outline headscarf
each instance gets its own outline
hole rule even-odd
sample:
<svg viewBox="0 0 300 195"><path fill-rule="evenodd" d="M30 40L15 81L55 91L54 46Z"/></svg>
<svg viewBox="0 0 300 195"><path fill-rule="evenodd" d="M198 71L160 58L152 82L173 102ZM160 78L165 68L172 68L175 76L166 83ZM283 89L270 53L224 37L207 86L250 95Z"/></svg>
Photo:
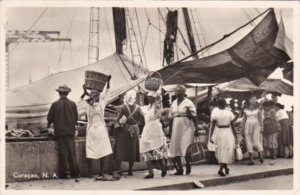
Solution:
<svg viewBox="0 0 300 195"><path fill-rule="evenodd" d="M157 97L157 91L149 91L147 95L147 96L156 97Z"/></svg>
<svg viewBox="0 0 300 195"><path fill-rule="evenodd" d="M184 93L186 92L186 88L182 85L177 85L176 89L175 90L179 92Z"/></svg>
<svg viewBox="0 0 300 195"><path fill-rule="evenodd" d="M135 103L136 99L136 91L135 90L131 90L127 92L124 97L125 102L129 104L129 105L133 105Z"/></svg>

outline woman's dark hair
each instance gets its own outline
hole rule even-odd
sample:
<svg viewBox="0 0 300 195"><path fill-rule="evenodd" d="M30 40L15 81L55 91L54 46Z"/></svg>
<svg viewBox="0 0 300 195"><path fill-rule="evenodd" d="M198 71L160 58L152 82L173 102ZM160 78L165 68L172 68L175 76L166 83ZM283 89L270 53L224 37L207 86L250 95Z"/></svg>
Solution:
<svg viewBox="0 0 300 195"><path fill-rule="evenodd" d="M249 100L253 97L257 98L257 96L252 92L251 92L248 97L248 101Z"/></svg>
<svg viewBox="0 0 300 195"><path fill-rule="evenodd" d="M280 104L281 103L277 103L274 105L280 109L284 109L284 105Z"/></svg>
<svg viewBox="0 0 300 195"><path fill-rule="evenodd" d="M223 98L219 98L218 101L218 107L221 108L225 108L227 103L226 104L226 100Z"/></svg>
<svg viewBox="0 0 300 195"><path fill-rule="evenodd" d="M270 107L274 106L274 102L272 101L267 101L263 103L262 106L265 107Z"/></svg>

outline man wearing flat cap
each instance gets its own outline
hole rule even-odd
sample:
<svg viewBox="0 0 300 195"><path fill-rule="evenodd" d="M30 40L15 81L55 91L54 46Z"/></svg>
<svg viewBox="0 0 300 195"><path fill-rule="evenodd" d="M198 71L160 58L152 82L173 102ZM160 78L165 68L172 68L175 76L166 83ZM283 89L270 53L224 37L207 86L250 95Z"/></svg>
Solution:
<svg viewBox="0 0 300 195"><path fill-rule="evenodd" d="M77 108L75 103L67 98L67 96L71 90L67 85L62 85L56 90L59 94L60 98L52 104L47 117L48 123L48 129L53 123L54 129L54 135L57 142L58 148L60 176L62 178L70 179L71 177L78 178L79 176L79 171L76 157L75 148L75 134L76 128L75 126L77 122L78 118L78 113Z"/></svg>

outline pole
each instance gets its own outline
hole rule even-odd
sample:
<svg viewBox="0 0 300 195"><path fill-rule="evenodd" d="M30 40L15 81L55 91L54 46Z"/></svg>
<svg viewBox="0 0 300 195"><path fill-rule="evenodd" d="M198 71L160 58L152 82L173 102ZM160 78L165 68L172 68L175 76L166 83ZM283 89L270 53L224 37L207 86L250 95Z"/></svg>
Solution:
<svg viewBox="0 0 300 195"><path fill-rule="evenodd" d="M10 87L10 78L8 77L10 77L9 73L10 75L9 66L9 42L6 42L5 52L6 54L6 89L7 91Z"/></svg>
<svg viewBox="0 0 300 195"><path fill-rule="evenodd" d="M182 8L183 14L184 16L185 24L188 36L191 50L191 53L193 53L197 52L195 41L193 35L193 31L190 18L189 16L189 12L188 12L187 8ZM196 59L198 58L197 54L192 56L195 58Z"/></svg>

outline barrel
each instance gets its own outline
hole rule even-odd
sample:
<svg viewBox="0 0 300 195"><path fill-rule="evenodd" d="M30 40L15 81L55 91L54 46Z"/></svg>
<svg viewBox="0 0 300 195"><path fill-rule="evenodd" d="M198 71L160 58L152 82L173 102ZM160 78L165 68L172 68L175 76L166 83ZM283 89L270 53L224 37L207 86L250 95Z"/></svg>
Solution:
<svg viewBox="0 0 300 195"><path fill-rule="evenodd" d="M148 90L153 91L157 91L162 84L162 82L161 75L157 72L151 72L153 73L149 74L145 80L145 88Z"/></svg>
<svg viewBox="0 0 300 195"><path fill-rule="evenodd" d="M85 85L86 89L101 91L103 91L104 88L106 83L108 80L109 76L99 72L93 71L86 71L85 74Z"/></svg>

